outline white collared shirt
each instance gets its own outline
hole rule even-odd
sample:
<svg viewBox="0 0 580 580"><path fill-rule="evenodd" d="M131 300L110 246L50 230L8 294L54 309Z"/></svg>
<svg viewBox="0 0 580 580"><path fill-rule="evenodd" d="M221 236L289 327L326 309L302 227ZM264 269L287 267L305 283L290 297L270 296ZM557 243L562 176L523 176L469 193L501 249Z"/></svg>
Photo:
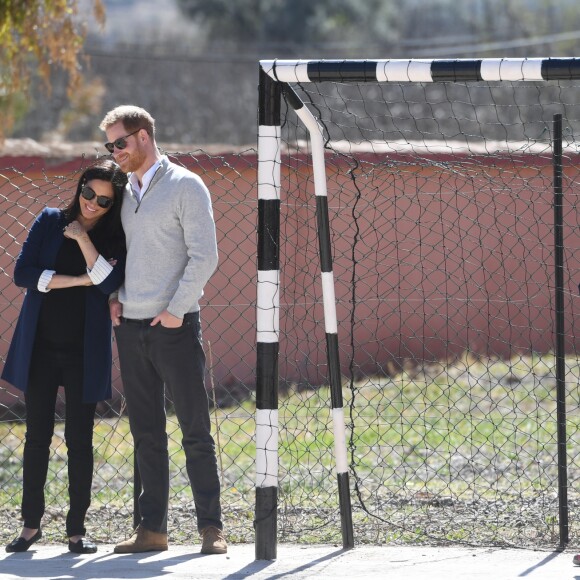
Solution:
<svg viewBox="0 0 580 580"><path fill-rule="evenodd" d="M142 183L143 184L139 185L139 181L136 173L131 173L129 177L129 181L133 192L137 198L139 202L140 202L150 183L161 163L161 159L159 159L147 170L143 176Z"/></svg>

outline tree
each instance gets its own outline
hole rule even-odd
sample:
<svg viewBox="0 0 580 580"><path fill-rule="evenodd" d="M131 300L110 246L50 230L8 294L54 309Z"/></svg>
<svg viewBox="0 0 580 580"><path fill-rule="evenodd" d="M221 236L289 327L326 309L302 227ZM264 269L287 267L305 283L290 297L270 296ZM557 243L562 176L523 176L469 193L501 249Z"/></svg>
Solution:
<svg viewBox="0 0 580 580"><path fill-rule="evenodd" d="M205 26L209 37L244 43L271 43L292 42L307 48L318 42L332 42L345 44L349 40L357 38L363 40L391 37L396 36L399 10L393 1L377 0L299 0L210 0L177 0L178 6L184 15Z"/></svg>
<svg viewBox="0 0 580 580"><path fill-rule="evenodd" d="M72 94L81 82L82 74L78 56L84 42L86 29L78 16L79 0L0 0L0 139L7 135L13 124L18 110L26 100L25 96L29 88L35 65L39 76L44 82L46 90L50 92L52 71L58 67L68 74L68 94ZM106 17L102 0L90 0L96 21L102 25Z"/></svg>

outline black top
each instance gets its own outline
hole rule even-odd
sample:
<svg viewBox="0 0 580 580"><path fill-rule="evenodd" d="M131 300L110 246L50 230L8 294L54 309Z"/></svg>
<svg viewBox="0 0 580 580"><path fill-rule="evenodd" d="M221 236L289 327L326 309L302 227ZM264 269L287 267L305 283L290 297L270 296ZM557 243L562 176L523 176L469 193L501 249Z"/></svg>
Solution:
<svg viewBox="0 0 580 580"><path fill-rule="evenodd" d="M83 286L51 290L44 296L38 323L36 339L45 346L82 354L84 342L85 295L87 287ZM58 253L54 269L57 274L80 276L86 273L86 262L76 240L65 238Z"/></svg>

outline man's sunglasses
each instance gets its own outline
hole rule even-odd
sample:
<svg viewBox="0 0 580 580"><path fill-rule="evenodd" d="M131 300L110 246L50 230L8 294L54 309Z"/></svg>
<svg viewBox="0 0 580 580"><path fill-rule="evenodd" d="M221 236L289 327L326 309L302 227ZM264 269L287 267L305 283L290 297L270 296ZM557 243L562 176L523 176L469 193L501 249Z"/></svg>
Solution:
<svg viewBox="0 0 580 580"><path fill-rule="evenodd" d="M106 149L107 149L109 153L113 153L115 147L120 150L126 149L127 144L126 139L141 130L141 127L131 133L115 140L116 141L105 143L104 145Z"/></svg>
<svg viewBox="0 0 580 580"><path fill-rule="evenodd" d="M88 186L84 186L81 191L81 195L84 199L89 200L93 200L96 196L96 201L99 207L106 209L110 208L114 202L113 198L105 196L98 196L92 188Z"/></svg>

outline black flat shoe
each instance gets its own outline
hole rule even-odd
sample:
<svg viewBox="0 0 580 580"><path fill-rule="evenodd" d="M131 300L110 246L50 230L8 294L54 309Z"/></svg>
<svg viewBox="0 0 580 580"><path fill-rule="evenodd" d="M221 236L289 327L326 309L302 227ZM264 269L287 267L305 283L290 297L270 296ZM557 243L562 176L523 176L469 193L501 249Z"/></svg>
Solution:
<svg viewBox="0 0 580 580"><path fill-rule="evenodd" d="M28 550L32 544L42 538L42 532L39 528L35 535L28 540L24 539L23 537L19 537L15 539L6 546L6 552L13 552L11 553L20 552L24 552Z"/></svg>
<svg viewBox="0 0 580 580"><path fill-rule="evenodd" d="M97 552L97 545L93 542L85 538L80 538L77 542L73 542L69 540L68 545L69 551L74 553L81 554L89 554Z"/></svg>

